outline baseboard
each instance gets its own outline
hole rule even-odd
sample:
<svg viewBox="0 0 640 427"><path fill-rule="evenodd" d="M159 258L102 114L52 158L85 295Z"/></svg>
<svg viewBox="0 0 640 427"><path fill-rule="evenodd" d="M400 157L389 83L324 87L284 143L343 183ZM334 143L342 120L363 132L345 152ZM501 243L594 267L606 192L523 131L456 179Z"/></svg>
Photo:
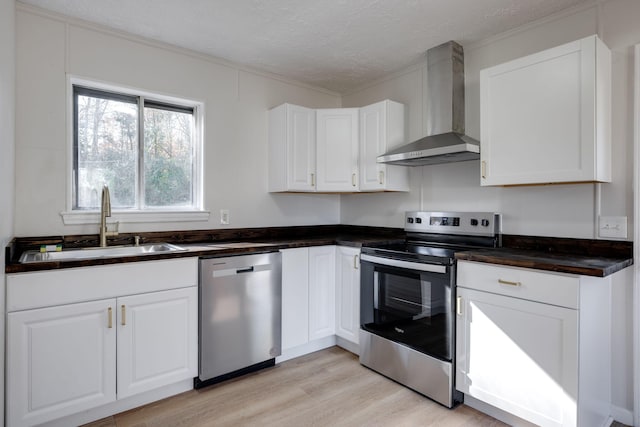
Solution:
<svg viewBox="0 0 640 427"><path fill-rule="evenodd" d="M188 379L174 384L110 403L96 408L85 411L46 423L46 427L64 427L82 425L94 421L119 413L179 394L193 389L193 379Z"/></svg>
<svg viewBox="0 0 640 427"><path fill-rule="evenodd" d="M296 347L288 349L284 349L281 356L276 357L276 364L308 354L317 351L337 345L336 344L336 335L332 335L324 338L318 339Z"/></svg>
<svg viewBox="0 0 640 427"><path fill-rule="evenodd" d="M336 345L356 355L359 355L359 345L350 341L347 340L341 337L337 336L336 339Z"/></svg>
<svg viewBox="0 0 640 427"><path fill-rule="evenodd" d="M633 411L613 405L612 405L610 410L612 419L616 421L630 426L634 425L634 416Z"/></svg>
<svg viewBox="0 0 640 427"><path fill-rule="evenodd" d="M464 404L488 415L511 426L518 427L537 427L536 425L529 422L484 402L474 398L465 394L464 397Z"/></svg>
<svg viewBox="0 0 640 427"><path fill-rule="evenodd" d="M503 422L512 426L534 426L534 425L513 415L486 403L465 394L464 399L464 404L477 410L493 417ZM633 411L613 405L610 408L611 415L607 423L606 423L601 427L610 426L613 421L616 421L630 426L634 425Z"/></svg>

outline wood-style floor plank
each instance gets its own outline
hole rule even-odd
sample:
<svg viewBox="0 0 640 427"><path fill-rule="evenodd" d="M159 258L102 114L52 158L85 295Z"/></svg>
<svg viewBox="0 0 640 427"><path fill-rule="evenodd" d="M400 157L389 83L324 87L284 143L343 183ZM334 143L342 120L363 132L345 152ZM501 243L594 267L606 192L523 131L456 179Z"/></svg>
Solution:
<svg viewBox="0 0 640 427"><path fill-rule="evenodd" d="M193 427L259 426L298 427L307 426L366 427L403 426L439 427L502 426L506 425L463 404L450 410L360 365L356 356L337 347L327 349L285 362L273 367L199 390L194 390L86 425L85 427Z"/></svg>

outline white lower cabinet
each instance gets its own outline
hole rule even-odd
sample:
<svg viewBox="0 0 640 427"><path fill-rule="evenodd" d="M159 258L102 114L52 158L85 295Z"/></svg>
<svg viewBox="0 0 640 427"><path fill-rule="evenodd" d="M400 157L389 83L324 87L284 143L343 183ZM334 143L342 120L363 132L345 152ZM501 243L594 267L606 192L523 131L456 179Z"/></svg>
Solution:
<svg viewBox="0 0 640 427"><path fill-rule="evenodd" d="M309 248L281 249L282 261L282 351L285 355L288 350L307 344L309 340Z"/></svg>
<svg viewBox="0 0 640 427"><path fill-rule="evenodd" d="M604 425L609 413L610 395L610 283L607 279L541 272L532 270L458 261L456 361L456 388L471 397L529 422L542 426L571 426Z"/></svg>
<svg viewBox="0 0 640 427"><path fill-rule="evenodd" d="M320 246L309 248L309 339L313 340L335 335L335 259L336 255L335 246Z"/></svg>
<svg viewBox="0 0 640 427"><path fill-rule="evenodd" d="M7 318L7 422L9 426L35 425L114 401L116 397L116 357L115 298L97 301L10 313ZM111 327L109 327L109 309L111 309Z"/></svg>
<svg viewBox="0 0 640 427"><path fill-rule="evenodd" d="M359 248L338 246L336 252L336 335L356 345L359 343L360 314L360 262L359 260L360 252Z"/></svg>
<svg viewBox="0 0 640 427"><path fill-rule="evenodd" d="M187 288L124 297L118 299L117 376L117 395L119 399L147 391L185 379L196 377L198 372L197 333L197 287Z"/></svg>
<svg viewBox="0 0 640 427"><path fill-rule="evenodd" d="M197 259L132 263L124 267L110 266L7 275L8 306L14 309L7 314L7 375L6 394L8 426L32 426L70 416L185 380L189 380L197 375ZM55 294L64 289L76 289L75 293L68 296L69 300L94 299L88 302L77 302L46 307L37 306L47 299L44 294L30 300L24 296L49 284L49 293ZM104 277L119 278L112 288L105 288L99 283ZM116 296L122 283L127 283L132 295ZM137 291L149 290L152 282L159 291L133 294ZM98 294L111 298L95 299ZM96 280L87 282L95 274Z"/></svg>
<svg viewBox="0 0 640 427"><path fill-rule="evenodd" d="M359 331L359 256L360 252L358 248L335 246L319 246L317 247L286 249L282 250L282 340L283 354L277 361L282 361L336 344L336 336L346 341L349 345L344 347L351 351L357 351Z"/></svg>

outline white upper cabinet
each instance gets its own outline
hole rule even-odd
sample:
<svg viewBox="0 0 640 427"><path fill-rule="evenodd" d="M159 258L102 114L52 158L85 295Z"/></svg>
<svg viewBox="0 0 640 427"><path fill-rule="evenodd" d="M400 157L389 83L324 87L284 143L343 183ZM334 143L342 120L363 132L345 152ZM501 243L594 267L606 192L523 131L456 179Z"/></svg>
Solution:
<svg viewBox="0 0 640 427"><path fill-rule="evenodd" d="M396 166L377 163L377 157L394 148L405 143L405 120L404 105L393 101L385 100L359 109L359 117L360 132L359 141L359 157L360 163L359 172L360 178L359 185L360 191L409 191L408 176L408 167Z"/></svg>
<svg viewBox="0 0 640 427"><path fill-rule="evenodd" d="M377 157L405 142L405 108L403 104L387 100L360 108L311 109L290 104L284 104L269 110L269 192L308 192L341 193L388 191L409 191L408 178L408 167L377 164Z"/></svg>
<svg viewBox="0 0 640 427"><path fill-rule="evenodd" d="M283 104L269 111L269 192L276 192L311 192L315 191L316 157L316 113L314 109L288 104Z"/></svg>
<svg viewBox="0 0 640 427"><path fill-rule="evenodd" d="M345 192L358 191L359 187L358 178L358 121L359 117L357 108L342 108L338 109L317 109L317 191L326 192Z"/></svg>
<svg viewBox="0 0 640 427"><path fill-rule="evenodd" d="M594 35L586 38L482 70L480 74L481 94L481 185L514 185L591 182L611 182L610 134L611 88L611 53L604 43Z"/></svg>

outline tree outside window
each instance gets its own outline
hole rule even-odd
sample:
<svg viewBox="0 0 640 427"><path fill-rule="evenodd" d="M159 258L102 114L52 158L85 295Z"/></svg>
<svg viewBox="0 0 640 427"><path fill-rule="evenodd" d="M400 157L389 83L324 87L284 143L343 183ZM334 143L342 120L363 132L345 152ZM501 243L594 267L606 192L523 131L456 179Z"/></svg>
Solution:
<svg viewBox="0 0 640 427"><path fill-rule="evenodd" d="M196 193L197 172L194 106L177 105L153 100L144 97L93 89L81 86L74 86L74 210L91 210L99 208L101 188L105 183L110 188L112 208L125 210L170 209L198 209Z"/></svg>

